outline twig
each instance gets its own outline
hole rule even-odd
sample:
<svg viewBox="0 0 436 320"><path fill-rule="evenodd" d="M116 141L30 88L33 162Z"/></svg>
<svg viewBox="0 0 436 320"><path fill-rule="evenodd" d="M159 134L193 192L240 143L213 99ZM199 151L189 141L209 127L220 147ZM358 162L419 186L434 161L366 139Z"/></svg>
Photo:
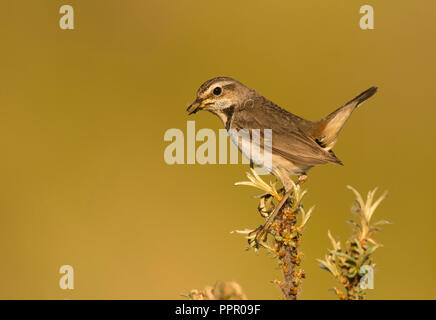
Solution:
<svg viewBox="0 0 436 320"><path fill-rule="evenodd" d="M368 284L364 280L369 281L373 275L367 273L373 271L375 264L372 257L375 250L381 246L372 237L375 232L380 230L378 226L392 223L384 219L372 224L371 219L375 210L381 202L386 197L386 192L378 199L374 202L374 198L377 188L369 192L365 202L362 196L353 188L349 186L347 187L352 190L356 197L356 204L353 211L357 219L347 221L354 227L354 234L347 240L342 249L340 241L335 240L329 230L328 235L334 248L326 255L324 260L318 259L321 267L331 273L334 278L343 286L345 293L336 287L332 289L341 300L360 300L364 299Z"/></svg>
<svg viewBox="0 0 436 320"><path fill-rule="evenodd" d="M278 262L283 274L283 281L276 280L272 281L281 289L285 299L290 300L295 300L300 291L302 279L306 278L304 272L300 266L304 254L300 251L300 244L303 228L311 216L312 208L306 213L303 208L301 201L306 191L301 191L301 186L297 184L284 205L279 211L276 218L272 222L270 228L267 228L266 239L261 242L256 242L256 232L263 229L257 229L253 231L246 230L235 232L247 234L249 244L249 248L254 248L256 253L260 247L266 249L271 253L278 258ZM263 190L266 193L256 196L260 198L260 203L258 209L263 218L267 219L276 206L274 199L277 203L283 198L275 188L275 184L266 184L252 169L252 174L248 173L249 182L236 183L239 185L249 185ZM298 226L298 220L299 213L301 216L301 222Z"/></svg>

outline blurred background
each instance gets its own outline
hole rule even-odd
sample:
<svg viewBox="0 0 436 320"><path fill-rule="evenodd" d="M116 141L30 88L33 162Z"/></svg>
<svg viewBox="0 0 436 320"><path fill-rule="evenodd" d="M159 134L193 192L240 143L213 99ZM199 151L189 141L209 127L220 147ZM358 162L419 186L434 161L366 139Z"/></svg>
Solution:
<svg viewBox="0 0 436 320"><path fill-rule="evenodd" d="M327 230L343 241L352 233L347 221L354 196L346 187L349 183L363 194L376 186L390 193L374 216L395 222L374 238L385 245L376 252L375 289L367 291L370 299L436 299L434 173L435 61L435 3L428 1L418 4L411 1L258 1L158 1L97 1L23 1L3 0L0 5L1 18L0 137L0 299L179 299L181 293L223 280L238 281L251 299L279 299L282 293L269 281L282 277L275 261L267 255L244 251L246 240L241 236L229 234L231 230L257 227L263 221L257 212L257 201L249 197L258 190L232 184L244 180L248 165L169 165L164 162L164 149L170 144L162 139L167 129L178 128L186 133L186 120L196 120L196 128L223 128L219 118L204 112L188 118L184 108L194 99L197 88L209 78L222 75L234 77L288 110L311 121L319 119L374 84L380 91L354 113L342 132L334 151L346 166L328 165L313 169L305 186L309 191L304 206L317 205L303 238L304 268L307 274L300 299L335 299L335 295L327 290L337 284L316 262L330 247ZM66 31L59 28L59 8L66 3L75 9L75 30ZM367 3L375 7L375 30L361 31L359 7ZM69 264L75 271L75 290L59 289L59 266Z"/></svg>

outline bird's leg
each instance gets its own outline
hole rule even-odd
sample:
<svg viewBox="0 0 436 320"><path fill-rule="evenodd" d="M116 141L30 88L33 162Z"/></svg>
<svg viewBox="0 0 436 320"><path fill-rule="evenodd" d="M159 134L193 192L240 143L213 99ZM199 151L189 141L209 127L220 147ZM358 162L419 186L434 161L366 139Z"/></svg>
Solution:
<svg viewBox="0 0 436 320"><path fill-rule="evenodd" d="M266 222L263 226L261 226L252 232L256 234L254 240L257 244L266 240L267 234L269 229L274 221L275 218L289 197L293 190L293 184L289 184L289 188L285 188L286 192L274 210L269 216ZM301 184L305 182L307 180L307 176L305 175L300 175L297 184Z"/></svg>
<svg viewBox="0 0 436 320"><path fill-rule="evenodd" d="M254 231L256 234L255 239L256 243L267 240L266 239L267 233L269 229L275 218L286 201L294 189L292 188L287 191L273 211L269 216L265 224Z"/></svg>

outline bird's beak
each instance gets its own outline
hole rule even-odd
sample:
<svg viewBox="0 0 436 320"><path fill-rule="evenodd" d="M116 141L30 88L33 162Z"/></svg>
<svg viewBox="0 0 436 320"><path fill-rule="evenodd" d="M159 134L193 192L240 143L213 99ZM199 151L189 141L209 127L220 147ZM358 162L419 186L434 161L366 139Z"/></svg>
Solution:
<svg viewBox="0 0 436 320"><path fill-rule="evenodd" d="M189 112L189 116L190 115L197 112L202 109L202 105L200 101L196 100L189 106L188 105L187 111Z"/></svg>

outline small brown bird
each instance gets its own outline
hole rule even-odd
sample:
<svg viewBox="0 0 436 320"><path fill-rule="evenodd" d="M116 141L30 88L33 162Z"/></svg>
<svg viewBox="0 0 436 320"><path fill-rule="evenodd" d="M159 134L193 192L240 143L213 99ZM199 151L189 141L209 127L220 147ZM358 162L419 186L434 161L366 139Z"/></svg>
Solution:
<svg viewBox="0 0 436 320"><path fill-rule="evenodd" d="M298 175L300 181L305 181L307 171L317 165L332 163L342 164L332 150L337 140L338 134L353 111L363 102L376 93L378 87L371 87L321 120L314 122L301 118L281 108L252 89L229 77L218 77L207 81L198 89L196 100L186 109L191 114L201 110L207 110L217 115L223 122L232 140L243 154L251 160L256 165L262 166L258 158L252 156L250 145L251 141L244 141L244 137L236 136L235 132L239 130L248 130L251 138L253 130L261 130L270 129L272 133L271 145L272 163L269 171L281 181L286 191L285 195L275 209L263 229L269 228L273 219L292 191L293 183L290 176ZM264 145L261 141L259 149L263 149Z"/></svg>

